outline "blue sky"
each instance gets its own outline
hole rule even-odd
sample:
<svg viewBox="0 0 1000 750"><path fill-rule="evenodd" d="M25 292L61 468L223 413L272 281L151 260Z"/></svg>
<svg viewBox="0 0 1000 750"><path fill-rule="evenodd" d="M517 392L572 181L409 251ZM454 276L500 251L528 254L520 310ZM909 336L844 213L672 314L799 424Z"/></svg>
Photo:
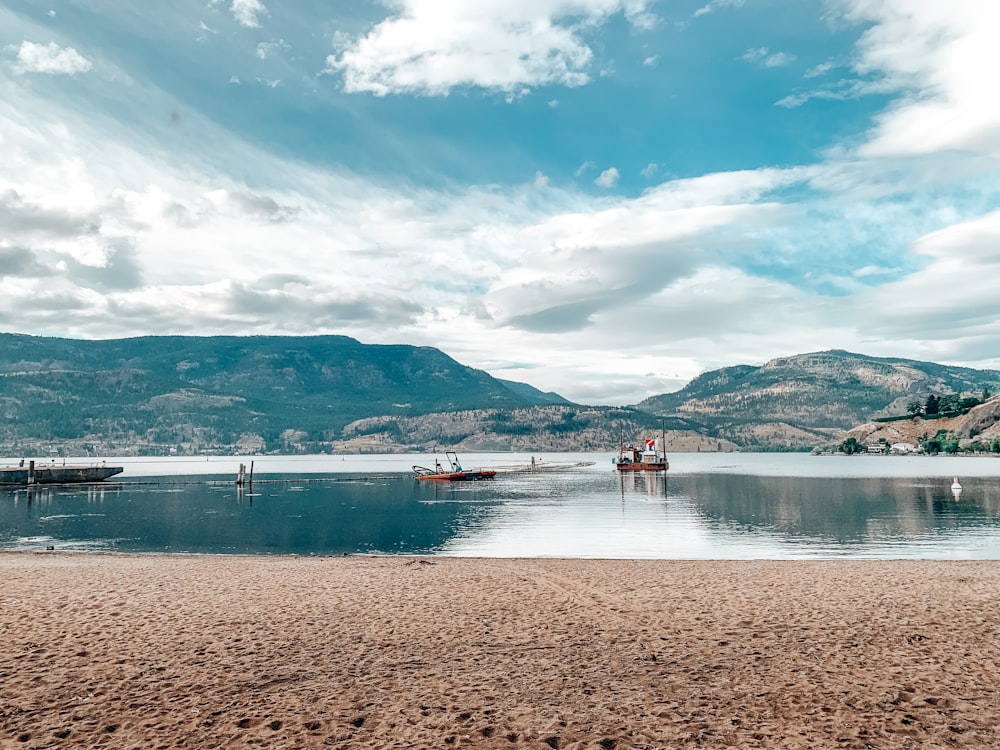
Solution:
<svg viewBox="0 0 1000 750"><path fill-rule="evenodd" d="M436 346L464 363L584 402L626 404L677 388L706 369L831 348L1000 369L1000 298L992 275L1000 263L1000 106L993 71L1000 69L1000 4L986 0L695 0L482 0L395 0L385 3L245 0L177 0L165 8L100 0L0 0L0 330L79 339L152 334L345 334L366 342Z"/></svg>

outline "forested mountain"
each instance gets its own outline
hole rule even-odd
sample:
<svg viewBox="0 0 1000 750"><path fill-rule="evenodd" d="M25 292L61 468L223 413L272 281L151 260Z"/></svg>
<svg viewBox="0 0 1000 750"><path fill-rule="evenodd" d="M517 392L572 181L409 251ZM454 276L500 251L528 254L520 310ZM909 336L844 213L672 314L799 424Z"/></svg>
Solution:
<svg viewBox="0 0 1000 750"><path fill-rule="evenodd" d="M833 350L774 359L761 366L738 365L701 374L678 392L653 397L636 404L636 408L656 415L685 416L698 419L712 434L744 446L801 448L823 443L874 417L905 414L910 402L922 403L929 395L949 393L979 395L986 389L996 392L1000 378L1000 372L949 366L904 359L871 357L839 350Z"/></svg>
<svg viewBox="0 0 1000 750"><path fill-rule="evenodd" d="M233 446L243 441L261 448L276 449L293 437L296 443L318 443L338 438L342 428L355 420L376 415L410 416L482 408L510 409L552 402L555 397L522 384L506 384L479 370L465 366L431 347L366 345L344 336L280 337L144 337L95 342L0 333L0 443L11 452L26 441L96 442L112 449L134 444Z"/></svg>

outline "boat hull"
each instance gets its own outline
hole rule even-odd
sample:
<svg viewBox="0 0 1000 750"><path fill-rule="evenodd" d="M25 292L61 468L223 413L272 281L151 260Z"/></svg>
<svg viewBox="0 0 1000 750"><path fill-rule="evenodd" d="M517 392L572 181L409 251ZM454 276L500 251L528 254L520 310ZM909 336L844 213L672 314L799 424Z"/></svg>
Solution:
<svg viewBox="0 0 1000 750"><path fill-rule="evenodd" d="M26 486L30 484L74 484L99 482L123 472L124 467L106 466L41 465L24 467L6 468L0 468L0 486Z"/></svg>
<svg viewBox="0 0 1000 750"><path fill-rule="evenodd" d="M631 472L650 471L667 471L669 468L669 463L665 461L656 463L646 462L624 462L616 463L616 466L619 471Z"/></svg>
<svg viewBox="0 0 1000 750"><path fill-rule="evenodd" d="M415 478L419 481L475 481L494 478L497 472L493 470L485 470L481 471L457 472L426 474L418 474Z"/></svg>

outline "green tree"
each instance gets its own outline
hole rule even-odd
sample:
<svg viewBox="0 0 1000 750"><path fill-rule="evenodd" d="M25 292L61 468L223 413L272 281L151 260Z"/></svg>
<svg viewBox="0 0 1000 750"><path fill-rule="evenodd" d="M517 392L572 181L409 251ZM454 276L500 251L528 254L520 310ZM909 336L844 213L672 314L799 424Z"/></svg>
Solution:
<svg viewBox="0 0 1000 750"><path fill-rule="evenodd" d="M967 397L961 399L960 406L962 413L966 413L972 408L982 403L982 401L975 397Z"/></svg>
<svg viewBox="0 0 1000 750"><path fill-rule="evenodd" d="M954 392L941 396L938 402L938 409L939 413L950 416L954 416L961 412L961 403L960 396Z"/></svg>
<svg viewBox="0 0 1000 750"><path fill-rule="evenodd" d="M924 408L924 413L930 415L939 413L939 398L933 394L930 394L926 400Z"/></svg>
<svg viewBox="0 0 1000 750"><path fill-rule="evenodd" d="M922 405L919 402L913 401L908 403L906 410L910 416L916 416L920 414L923 409Z"/></svg>
<svg viewBox="0 0 1000 750"><path fill-rule="evenodd" d="M845 454L850 455L861 452L863 448L856 438L852 437L847 437L839 446L839 450Z"/></svg>

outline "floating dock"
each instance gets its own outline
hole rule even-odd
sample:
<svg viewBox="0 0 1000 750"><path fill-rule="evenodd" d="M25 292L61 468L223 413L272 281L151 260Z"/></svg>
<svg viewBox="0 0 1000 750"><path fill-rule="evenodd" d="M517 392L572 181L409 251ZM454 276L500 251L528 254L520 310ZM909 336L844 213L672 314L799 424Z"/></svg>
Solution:
<svg viewBox="0 0 1000 750"><path fill-rule="evenodd" d="M74 484L99 482L124 471L124 467L100 465L36 464L33 460L16 467L0 467L0 486L27 486L39 484Z"/></svg>

